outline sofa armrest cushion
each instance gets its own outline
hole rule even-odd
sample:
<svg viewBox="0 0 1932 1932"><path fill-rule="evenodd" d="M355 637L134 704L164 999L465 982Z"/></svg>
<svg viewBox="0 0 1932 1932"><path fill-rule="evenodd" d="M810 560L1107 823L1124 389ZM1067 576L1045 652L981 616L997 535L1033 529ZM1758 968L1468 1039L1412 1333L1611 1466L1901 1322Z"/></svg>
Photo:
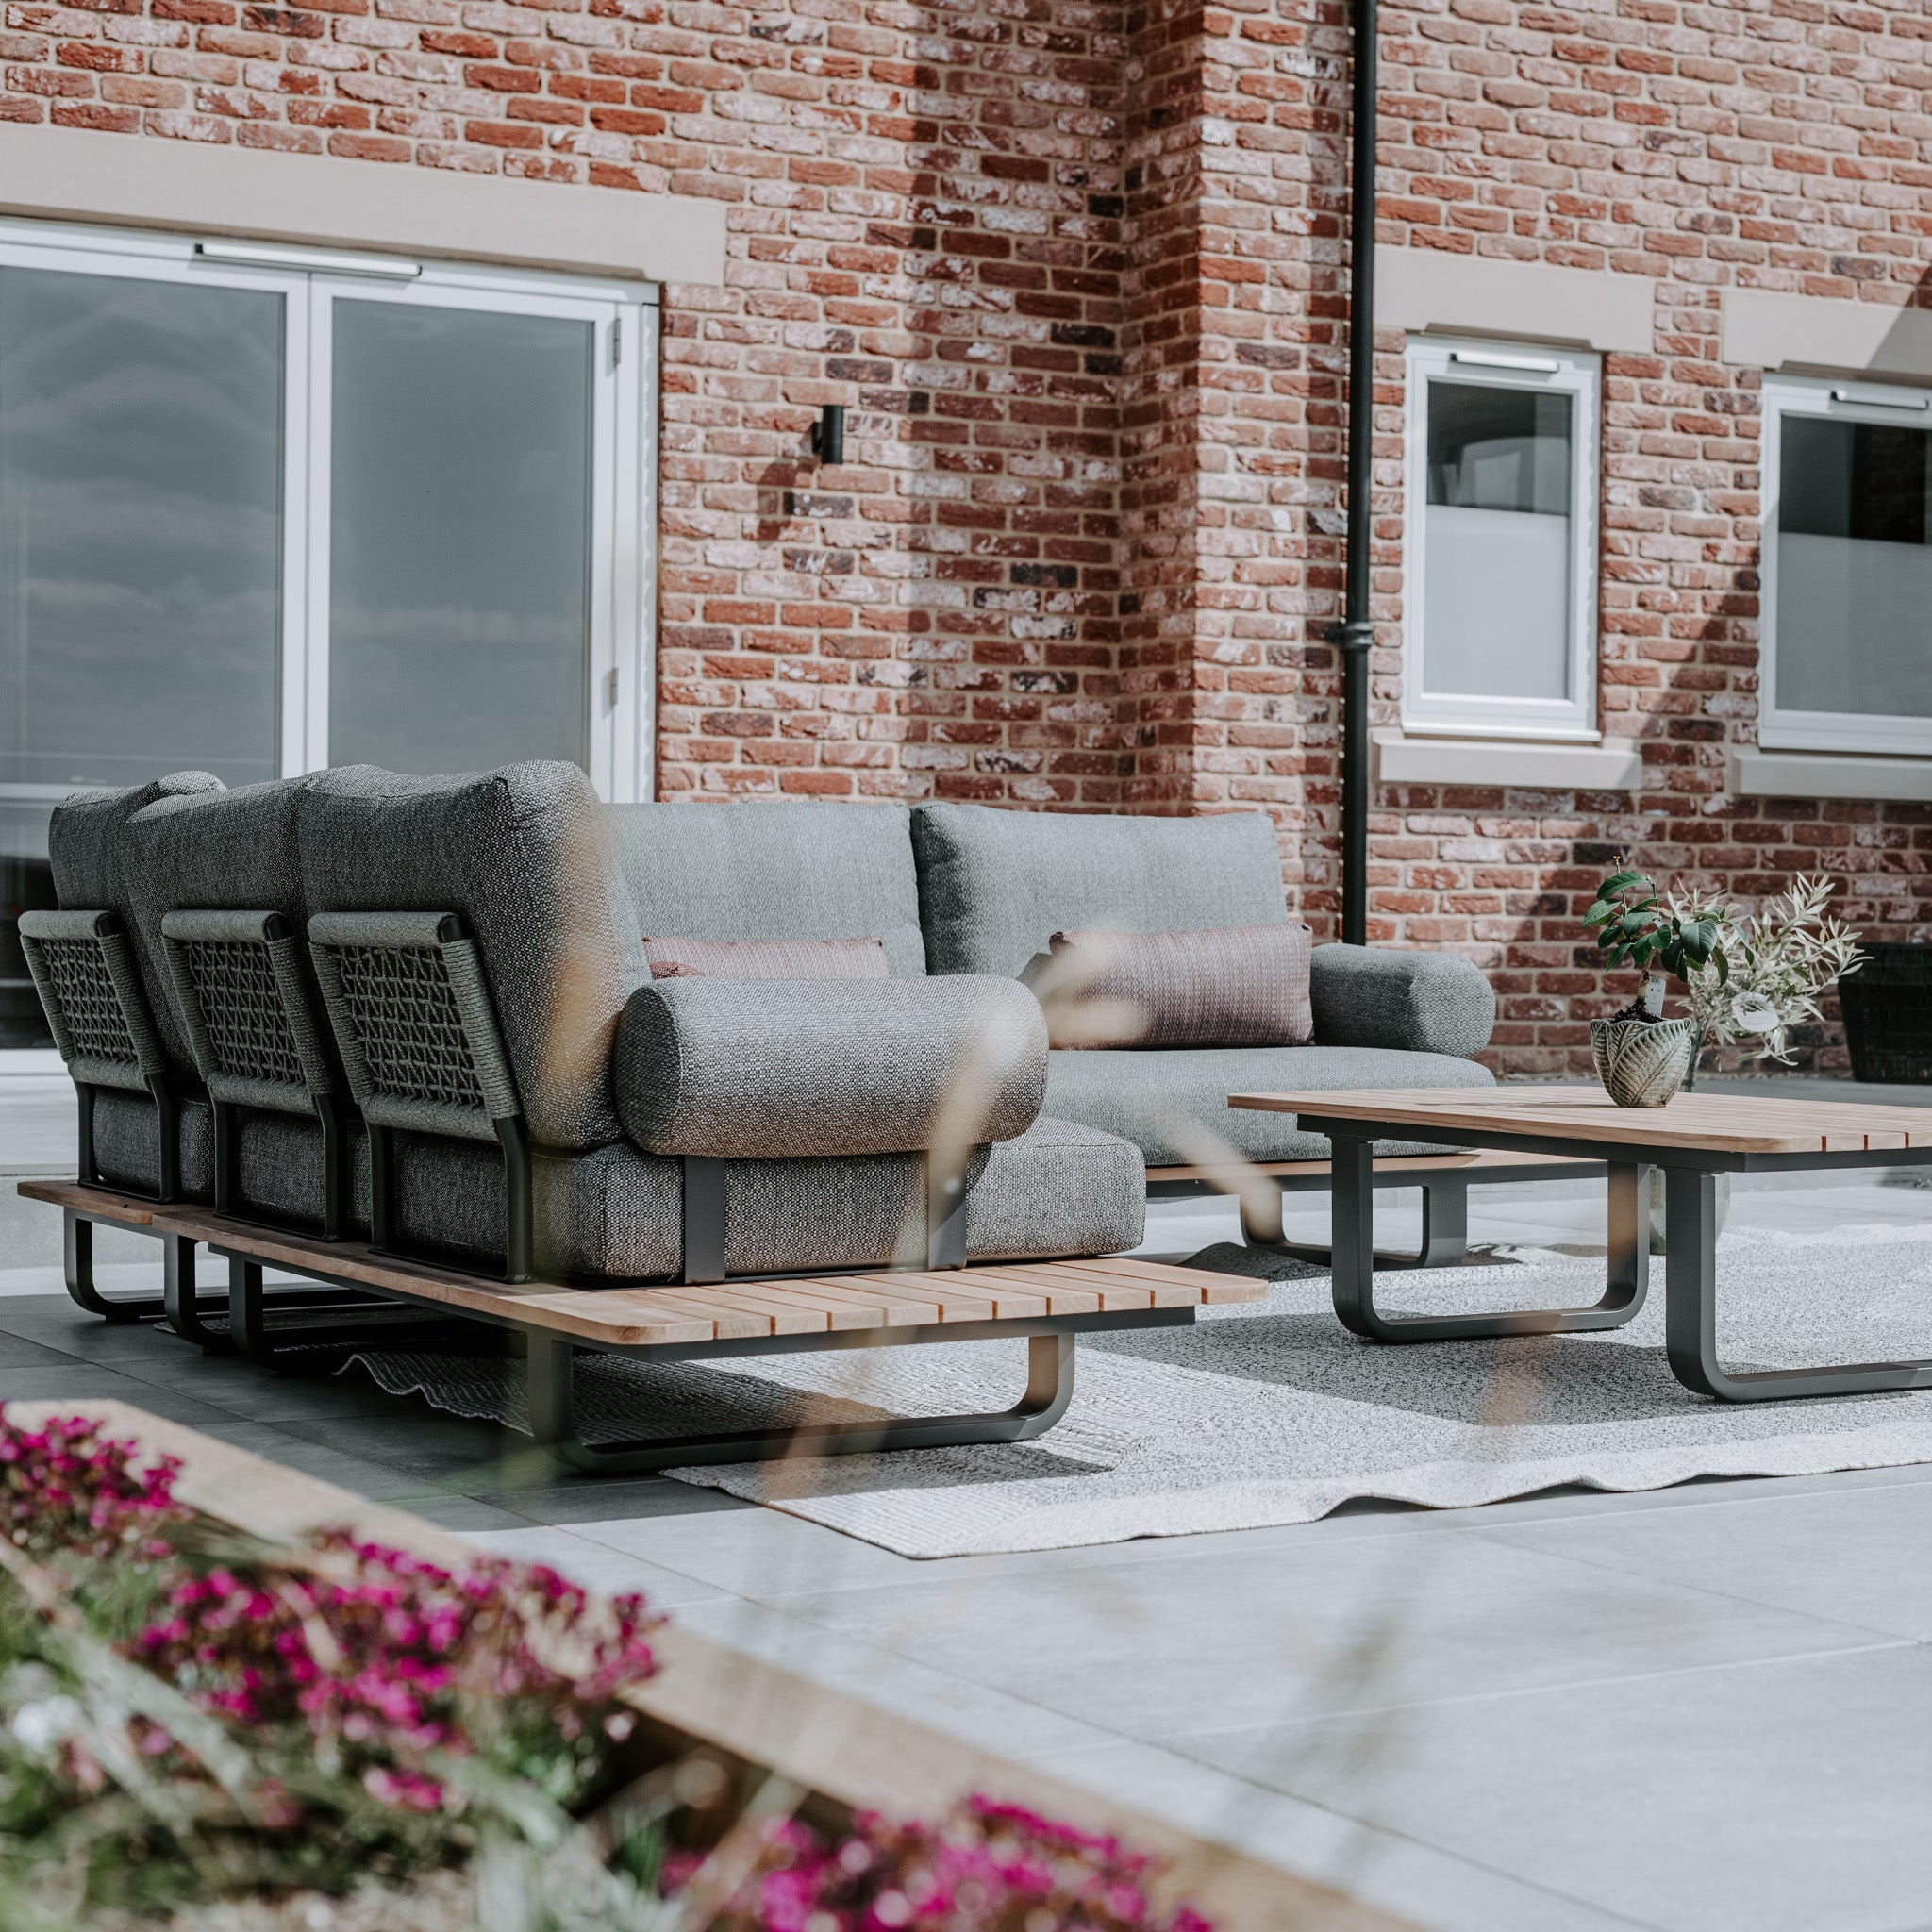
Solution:
<svg viewBox="0 0 1932 1932"><path fill-rule="evenodd" d="M941 979L739 981L696 977L658 981L632 993L620 1023L614 1067L618 1113L631 1141L648 1154L732 1158L878 1155L1006 1141L1030 1127L1043 1101L1047 1061L1046 1025L1037 1001L1017 981L958 975Z"/></svg>
<svg viewBox="0 0 1932 1932"><path fill-rule="evenodd" d="M1490 1041L1496 1015L1496 995L1485 976L1471 961L1448 953L1392 951L1331 943L1313 950L1309 983L1317 1044L1428 1052L1471 1058Z"/></svg>

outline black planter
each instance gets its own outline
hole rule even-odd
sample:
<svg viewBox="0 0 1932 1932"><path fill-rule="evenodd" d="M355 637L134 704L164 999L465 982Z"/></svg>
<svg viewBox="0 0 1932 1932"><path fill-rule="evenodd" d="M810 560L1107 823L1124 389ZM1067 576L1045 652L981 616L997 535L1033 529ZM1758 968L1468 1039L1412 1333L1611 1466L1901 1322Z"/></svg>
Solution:
<svg viewBox="0 0 1932 1932"><path fill-rule="evenodd" d="M1868 946L1869 958L1837 986L1853 1074L1859 1081L1889 1083L1932 1083L1932 944L1880 943Z"/></svg>

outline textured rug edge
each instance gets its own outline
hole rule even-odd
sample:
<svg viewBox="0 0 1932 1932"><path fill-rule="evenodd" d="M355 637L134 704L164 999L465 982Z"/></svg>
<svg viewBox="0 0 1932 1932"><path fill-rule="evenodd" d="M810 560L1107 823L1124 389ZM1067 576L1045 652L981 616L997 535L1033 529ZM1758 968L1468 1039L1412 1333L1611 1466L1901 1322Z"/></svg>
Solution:
<svg viewBox="0 0 1932 1932"><path fill-rule="evenodd" d="M1861 1457L1847 1457L1842 1435L1830 1438L1793 1437L1724 1448L1697 1444L1653 1456L1660 1470L1626 1480L1601 1465L1590 1471L1569 1458L1491 1466L1491 1480L1479 1479L1480 1465L1467 1462L1422 1464L1365 1480L1339 1478L1282 1495L1279 1483L1246 1483L1102 1505L1088 1503L1037 1512L1044 1520L1079 1511L1083 1525L1073 1533L1058 1527L1008 1525L997 1536L915 1544L895 1523L875 1524L871 1529L837 1507L806 1497L760 1493L759 1464L667 1469L661 1474L694 1487L709 1488L812 1522L917 1561L958 1557L1024 1554L1219 1533L1236 1529L1287 1527L1322 1520L1348 1501L1374 1501L1446 1513L1515 1500L1567 1486L1621 1496L1680 1487L1702 1478L1740 1479L1806 1475L1924 1465L1928 1459L1922 1442L1882 1450L1882 1436L1860 1439ZM1158 1520L1184 1501L1191 1520L1182 1525ZM1804 1444L1830 1441L1841 1445L1835 1451L1805 1455Z"/></svg>

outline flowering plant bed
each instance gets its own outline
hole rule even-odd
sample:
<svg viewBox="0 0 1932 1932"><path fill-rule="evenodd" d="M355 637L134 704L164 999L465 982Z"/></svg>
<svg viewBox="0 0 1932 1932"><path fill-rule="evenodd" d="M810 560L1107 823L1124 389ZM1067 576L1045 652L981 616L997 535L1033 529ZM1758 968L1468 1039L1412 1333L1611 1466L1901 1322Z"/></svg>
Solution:
<svg viewBox="0 0 1932 1932"><path fill-rule="evenodd" d="M545 1569L483 1555L432 1528L110 1402L74 1416L42 1403L0 1409L0 1923L10 1932L126 1932L157 1925L265 1932L1210 1932L1214 1924L1385 1928L1394 1922L1290 1875L1143 1821L1093 1817L1108 1807L668 1628L636 1597L601 1600ZM881 1786L939 1822L887 1817L858 1801ZM721 1723L691 1722L726 1675L739 1694Z"/></svg>

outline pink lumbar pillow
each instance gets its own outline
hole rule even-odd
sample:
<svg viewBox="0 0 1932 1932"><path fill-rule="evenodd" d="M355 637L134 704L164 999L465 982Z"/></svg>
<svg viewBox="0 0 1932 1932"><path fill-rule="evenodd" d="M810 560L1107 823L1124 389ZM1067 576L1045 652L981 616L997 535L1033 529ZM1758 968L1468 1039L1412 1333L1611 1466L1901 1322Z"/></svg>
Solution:
<svg viewBox="0 0 1932 1932"><path fill-rule="evenodd" d="M1052 935L1050 961L1032 979L1048 1018L1050 1043L1057 1047L1123 1047L1154 1048L1299 1045L1310 1042L1313 1031L1309 986L1312 933L1305 923L1291 922L1271 925L1153 934L1067 930Z"/></svg>
<svg viewBox="0 0 1932 1932"><path fill-rule="evenodd" d="M653 979L707 975L736 980L886 978L891 975L882 939L874 937L843 940L788 940L724 941L690 939L645 939L642 943Z"/></svg>

